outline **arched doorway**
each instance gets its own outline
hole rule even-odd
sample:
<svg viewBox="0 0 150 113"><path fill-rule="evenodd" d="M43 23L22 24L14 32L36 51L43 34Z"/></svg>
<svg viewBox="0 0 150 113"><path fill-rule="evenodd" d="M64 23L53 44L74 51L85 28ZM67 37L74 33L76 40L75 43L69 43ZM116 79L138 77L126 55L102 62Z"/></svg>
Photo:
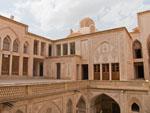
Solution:
<svg viewBox="0 0 150 113"><path fill-rule="evenodd" d="M81 97L78 102L76 108L77 108L77 112L75 113L86 113L86 104L83 98Z"/></svg>
<svg viewBox="0 0 150 113"><path fill-rule="evenodd" d="M99 96L97 96L97 97L93 99L91 108L91 112L94 113L120 113L120 109L119 105L115 100L108 96L104 94L103 94Z"/></svg>

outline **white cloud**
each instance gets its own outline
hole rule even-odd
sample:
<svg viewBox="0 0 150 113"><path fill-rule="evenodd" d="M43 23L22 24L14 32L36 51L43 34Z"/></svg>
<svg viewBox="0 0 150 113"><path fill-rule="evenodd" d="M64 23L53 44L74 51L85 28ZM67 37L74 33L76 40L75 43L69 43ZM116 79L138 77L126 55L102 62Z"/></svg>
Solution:
<svg viewBox="0 0 150 113"><path fill-rule="evenodd" d="M136 25L136 13L139 11L150 9L150 5L148 1L146 0L18 0L18 2L14 3L13 3L15 8L14 12L15 16L19 17L23 20L22 21L28 24L29 24L30 28L31 31L41 35L44 35L50 37L65 37L68 33L70 28L77 28L78 26L79 21L83 18L88 16L92 18L93 18L97 25L98 29L104 29L121 26L125 26L131 29Z"/></svg>

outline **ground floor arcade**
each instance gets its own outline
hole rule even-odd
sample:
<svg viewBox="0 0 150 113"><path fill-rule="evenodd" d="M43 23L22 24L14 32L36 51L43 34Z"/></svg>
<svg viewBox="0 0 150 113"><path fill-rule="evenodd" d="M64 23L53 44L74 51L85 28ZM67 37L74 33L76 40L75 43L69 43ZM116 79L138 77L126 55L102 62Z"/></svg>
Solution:
<svg viewBox="0 0 150 113"><path fill-rule="evenodd" d="M17 87L15 87L11 82L11 88L9 88L9 83L4 83L7 84L7 95L4 95L5 88L3 87L0 88L1 93L0 94L0 107L1 113L57 113L149 113L150 110L149 105L150 100L149 89L149 83L145 82L115 82L115 83L107 81L108 82L88 81L68 81L59 81L38 80L38 82L35 80L31 80L30 82L28 81L17 82ZM29 88L27 84L31 84ZM117 87L122 85L122 88ZM21 84L20 87L18 84ZM38 85L34 84L37 83ZM14 94L11 96L9 95ZM2 84L1 82L0 85ZM27 97L29 98L24 98ZM9 102L8 100L9 97Z"/></svg>

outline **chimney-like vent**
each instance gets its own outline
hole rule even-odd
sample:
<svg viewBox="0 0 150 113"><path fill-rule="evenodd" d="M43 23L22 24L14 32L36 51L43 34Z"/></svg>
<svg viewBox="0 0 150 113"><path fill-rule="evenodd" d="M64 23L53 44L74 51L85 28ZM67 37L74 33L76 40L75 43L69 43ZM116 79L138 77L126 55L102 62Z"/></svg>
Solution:
<svg viewBox="0 0 150 113"><path fill-rule="evenodd" d="M74 33L73 32L72 28L71 30L70 28L70 34Z"/></svg>
<svg viewBox="0 0 150 113"><path fill-rule="evenodd" d="M10 19L14 20L14 16L12 15L11 14Z"/></svg>

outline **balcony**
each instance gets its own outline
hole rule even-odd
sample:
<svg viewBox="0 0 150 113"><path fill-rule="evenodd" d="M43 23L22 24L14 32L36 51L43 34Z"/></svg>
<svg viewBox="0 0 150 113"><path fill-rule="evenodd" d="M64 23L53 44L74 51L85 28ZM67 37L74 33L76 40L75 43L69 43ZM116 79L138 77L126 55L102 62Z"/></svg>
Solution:
<svg viewBox="0 0 150 113"><path fill-rule="evenodd" d="M137 91L148 92L150 88L150 82L142 81L94 81L90 80L84 81L78 81L60 80L56 80L40 79L34 80L36 79L33 79L29 80L0 80L0 102L16 101L25 99L36 98L43 96L58 94L63 93L70 91L75 92L73 93L79 92L83 89L93 89L106 90L110 90L133 91Z"/></svg>

